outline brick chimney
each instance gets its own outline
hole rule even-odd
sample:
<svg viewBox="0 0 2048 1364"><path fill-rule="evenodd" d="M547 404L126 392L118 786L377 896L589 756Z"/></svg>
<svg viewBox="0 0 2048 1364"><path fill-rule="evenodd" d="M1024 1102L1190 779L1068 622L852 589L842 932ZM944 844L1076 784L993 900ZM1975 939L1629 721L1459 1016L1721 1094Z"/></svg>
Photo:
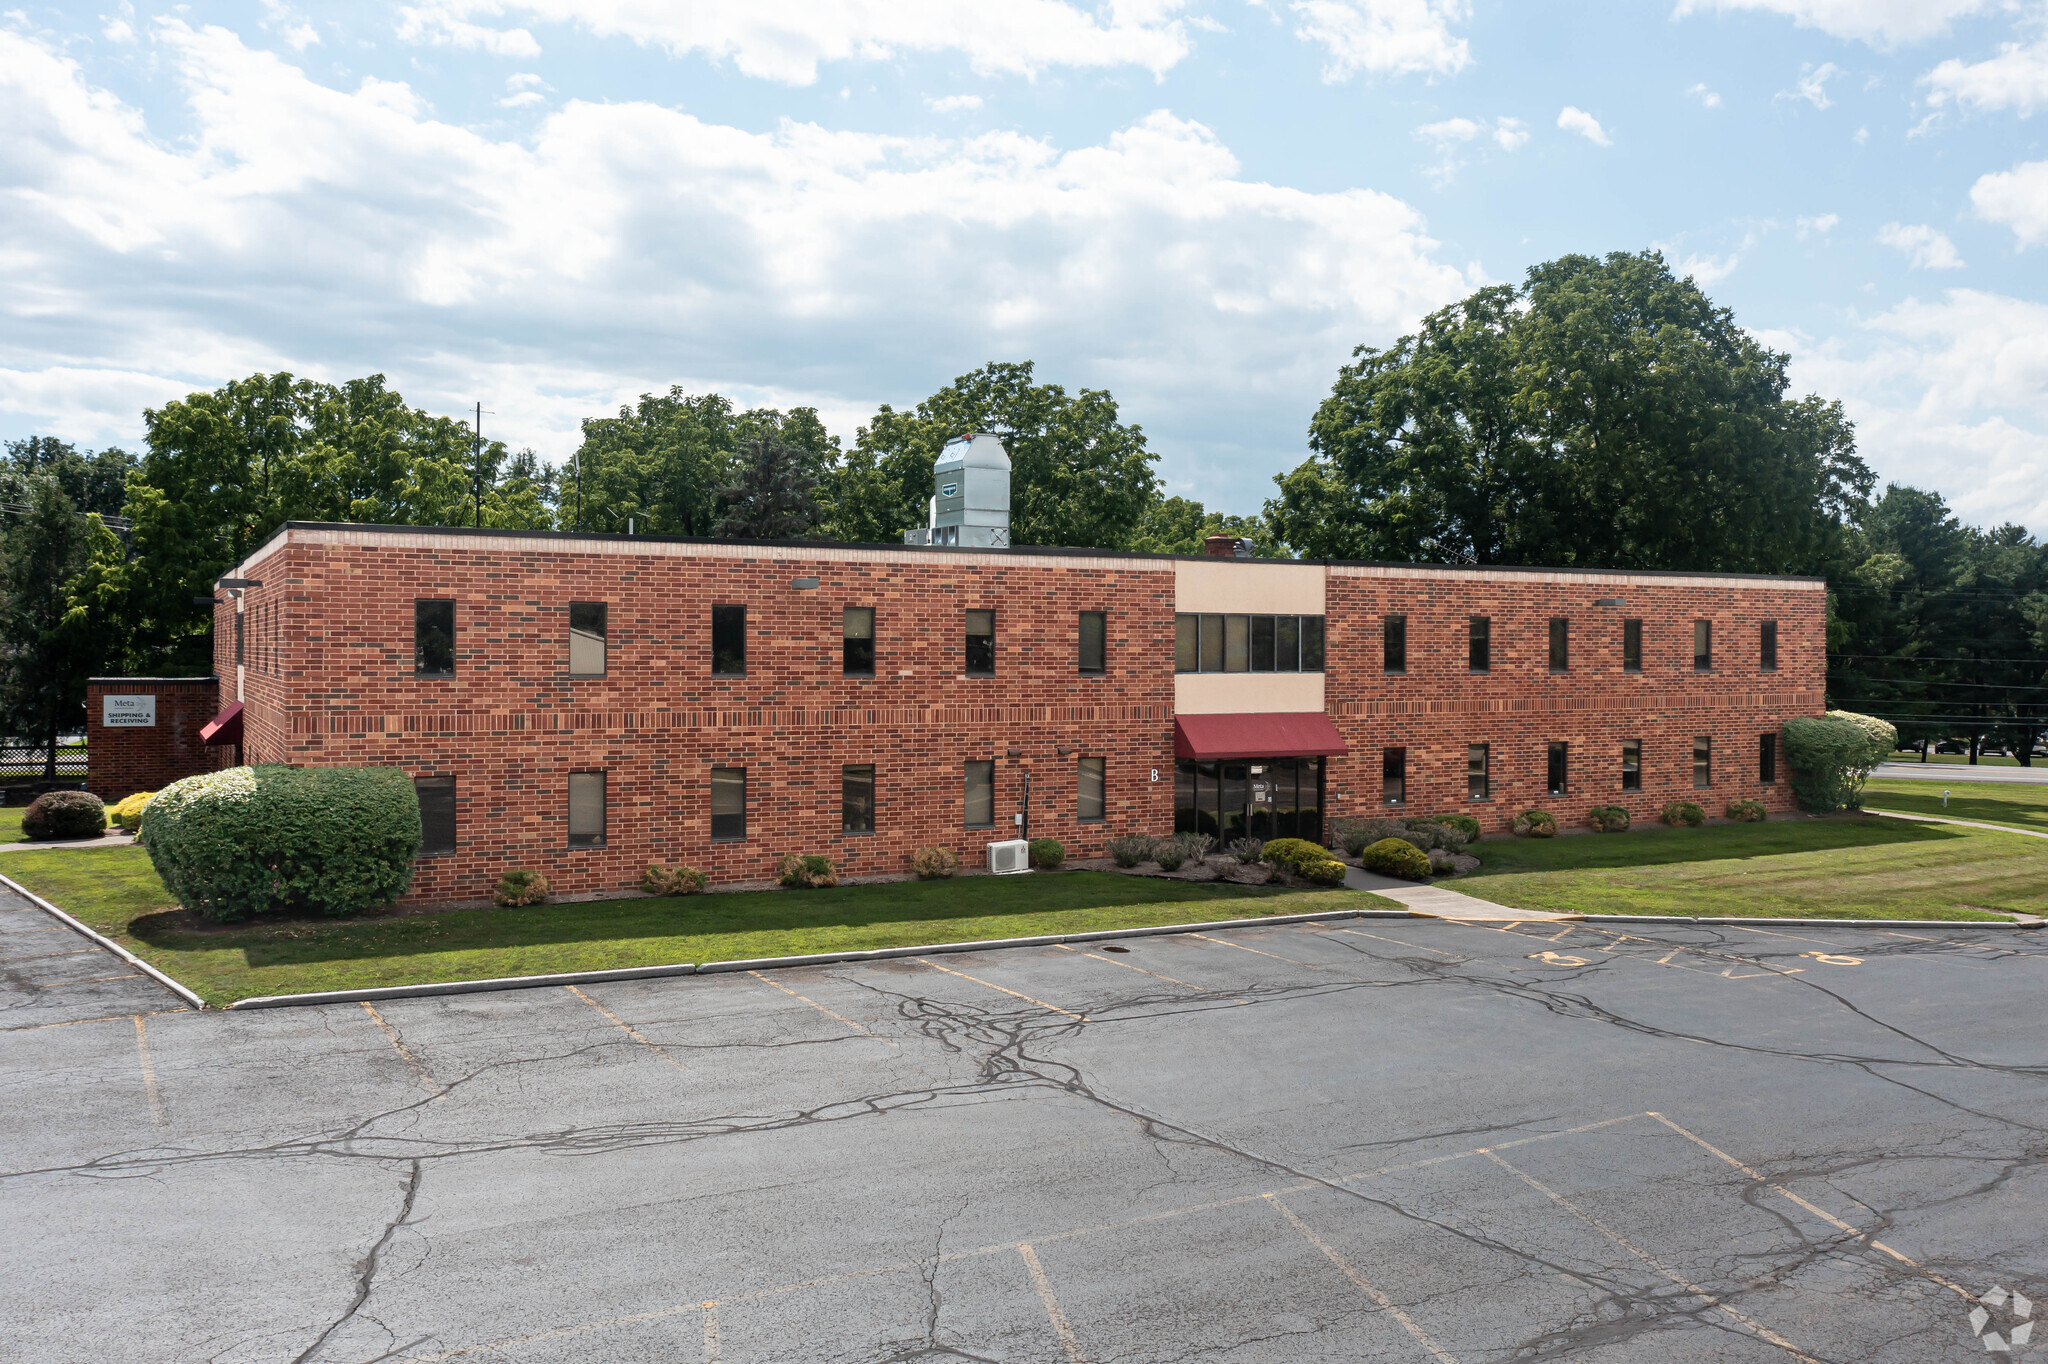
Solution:
<svg viewBox="0 0 2048 1364"><path fill-rule="evenodd" d="M1237 557L1237 537L1221 534L1215 534L1204 538L1204 553L1210 557L1231 558Z"/></svg>

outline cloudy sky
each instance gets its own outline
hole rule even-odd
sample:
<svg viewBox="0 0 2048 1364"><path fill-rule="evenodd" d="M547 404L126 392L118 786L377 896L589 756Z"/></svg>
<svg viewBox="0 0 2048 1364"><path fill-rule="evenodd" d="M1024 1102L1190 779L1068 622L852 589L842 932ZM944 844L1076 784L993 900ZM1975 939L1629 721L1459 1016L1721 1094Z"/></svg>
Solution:
<svg viewBox="0 0 2048 1364"><path fill-rule="evenodd" d="M1429 310L1562 253L1657 247L1772 345L1793 353L1798 386L1846 402L1879 475L1939 488L1971 522L2048 522L2048 0L1106 0L458 0L145 4L0 11L0 438L48 432L93 445L137 441L144 407L254 371L284 369L333 381L380 370L416 405L453 413L481 399L489 432L558 460L575 447L578 420L674 384L773 405L814 404L845 439L880 402L906 406L987 359L1034 359L1044 380L1111 390L1151 437L1170 488L1228 510L1255 511L1276 472L1300 462L1308 417L1354 345L1388 343Z"/></svg>

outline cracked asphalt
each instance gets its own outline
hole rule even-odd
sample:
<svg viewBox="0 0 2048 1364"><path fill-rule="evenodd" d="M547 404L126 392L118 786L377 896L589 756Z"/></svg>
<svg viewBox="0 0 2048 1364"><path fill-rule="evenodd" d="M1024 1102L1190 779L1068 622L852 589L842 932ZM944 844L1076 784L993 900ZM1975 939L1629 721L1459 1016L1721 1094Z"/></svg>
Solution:
<svg viewBox="0 0 2048 1364"><path fill-rule="evenodd" d="M2041 1037L2048 949L2043 933L1655 925L1620 928L1363 920L935 958L319 1008L204 1014L73 951L79 941L0 903L6 1121L0 1132L0 1356L39 1361L1102 1361L1926 1361L1986 1355L1969 1313L1997 1285L2048 1300L2048 1066ZM2011 1332L2015 1307L2001 1295L1983 1329Z"/></svg>

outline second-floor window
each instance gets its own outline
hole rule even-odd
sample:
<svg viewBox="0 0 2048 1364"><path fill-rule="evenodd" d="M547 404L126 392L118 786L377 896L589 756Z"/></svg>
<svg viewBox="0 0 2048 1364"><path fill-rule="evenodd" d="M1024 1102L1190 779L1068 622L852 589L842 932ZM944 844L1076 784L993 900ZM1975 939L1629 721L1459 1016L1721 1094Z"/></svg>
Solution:
<svg viewBox="0 0 2048 1364"><path fill-rule="evenodd" d="M1078 618L1078 671L1085 675L1100 675L1106 673L1106 613L1102 611L1081 611Z"/></svg>
<svg viewBox="0 0 2048 1364"><path fill-rule="evenodd" d="M1390 673L1403 673L1406 669L1406 632L1407 620L1405 616L1386 616L1383 622L1383 671Z"/></svg>
<svg viewBox="0 0 2048 1364"><path fill-rule="evenodd" d="M871 677L875 675L875 609L867 607L846 607L843 611L842 671L844 676Z"/></svg>
<svg viewBox="0 0 2048 1364"><path fill-rule="evenodd" d="M607 607L606 603L572 602L569 607L569 672L572 677L603 677L607 670Z"/></svg>
<svg viewBox="0 0 2048 1364"><path fill-rule="evenodd" d="M1490 617L1469 617L1468 638L1468 669L1474 672L1485 672L1490 670Z"/></svg>
<svg viewBox="0 0 2048 1364"><path fill-rule="evenodd" d="M1760 668L1764 671L1775 671L1778 666L1778 623L1774 620L1761 622L1760 633Z"/></svg>
<svg viewBox="0 0 2048 1364"><path fill-rule="evenodd" d="M994 677L996 670L995 622L996 614L994 610L967 610L965 614L965 675L972 677Z"/></svg>
<svg viewBox="0 0 2048 1364"><path fill-rule="evenodd" d="M1623 622L1622 667L1625 672L1642 672L1642 642L1643 638L1642 623L1641 619L1628 619Z"/></svg>
<svg viewBox="0 0 2048 1364"><path fill-rule="evenodd" d="M712 672L714 676L743 676L746 672L746 609L744 605L713 605L712 610Z"/></svg>
<svg viewBox="0 0 2048 1364"><path fill-rule="evenodd" d="M453 600L433 599L420 599L415 601L415 675L423 677L451 677L455 675L456 604Z"/></svg>
<svg viewBox="0 0 2048 1364"><path fill-rule="evenodd" d="M1548 653L1549 671L1560 672L1569 670L1569 620L1565 618L1551 618L1549 622Z"/></svg>
<svg viewBox="0 0 2048 1364"><path fill-rule="evenodd" d="M1321 672L1324 668L1324 620L1323 616L1207 614L1183 613L1176 616L1175 666L1177 672Z"/></svg>
<svg viewBox="0 0 2048 1364"><path fill-rule="evenodd" d="M1712 667L1712 622L1707 620L1695 620L1693 632L1693 664L1695 671L1709 671Z"/></svg>

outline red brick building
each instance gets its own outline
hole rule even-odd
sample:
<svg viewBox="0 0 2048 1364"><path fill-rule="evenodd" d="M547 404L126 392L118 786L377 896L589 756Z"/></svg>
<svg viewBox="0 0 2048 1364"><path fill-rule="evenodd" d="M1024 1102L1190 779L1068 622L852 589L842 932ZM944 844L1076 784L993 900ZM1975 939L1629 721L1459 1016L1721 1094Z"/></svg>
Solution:
<svg viewBox="0 0 2048 1364"><path fill-rule="evenodd" d="M1823 709L1824 592L1820 579L1701 574L1450 568L1140 555L1074 550L735 543L664 538L289 523L225 578L215 635L222 708L238 703L245 761L399 766L419 782L428 841L413 899L479 899L507 868L540 868L564 896L632 890L647 862L697 865L719 883L766 879L785 852L825 853L851 874L904 871L916 848L943 843L974 863L988 840L1015 837L1029 787L1029 832L1090 856L1115 832L1319 835L1331 816L1468 811L1493 830L1534 805L1576 824L1593 805L1621 803L1646 820L1672 799L1695 800L1715 816L1738 797L1790 808L1777 732L1784 719Z"/></svg>
<svg viewBox="0 0 2048 1364"><path fill-rule="evenodd" d="M137 791L155 791L181 778L228 765L232 758L232 746L209 746L203 737L204 728L222 707L220 677L188 677L90 678L87 697L88 788L110 804Z"/></svg>

